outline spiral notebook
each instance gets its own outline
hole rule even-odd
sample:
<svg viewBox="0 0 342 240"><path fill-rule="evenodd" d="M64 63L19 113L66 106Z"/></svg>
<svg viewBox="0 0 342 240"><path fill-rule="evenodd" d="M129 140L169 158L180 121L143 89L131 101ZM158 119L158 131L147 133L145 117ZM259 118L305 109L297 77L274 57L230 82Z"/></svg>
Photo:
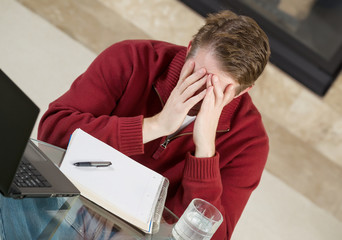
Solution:
<svg viewBox="0 0 342 240"><path fill-rule="evenodd" d="M157 231L165 201L168 184L168 180L158 173L137 162L108 145L80 129L76 129L72 135L64 158L60 168L61 170L81 192L81 195L138 228L147 233L151 233ZM78 167L73 164L77 162L96 162L98 161L110 161L112 165L105 167Z"/></svg>

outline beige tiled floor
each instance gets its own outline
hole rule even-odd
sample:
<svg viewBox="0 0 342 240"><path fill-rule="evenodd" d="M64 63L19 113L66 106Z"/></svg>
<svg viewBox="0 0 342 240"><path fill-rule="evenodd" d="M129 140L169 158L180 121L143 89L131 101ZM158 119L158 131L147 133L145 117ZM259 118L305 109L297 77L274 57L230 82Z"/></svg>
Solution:
<svg viewBox="0 0 342 240"><path fill-rule="evenodd" d="M340 103L342 99L342 74L337 80L324 98L317 97L270 63L251 93L262 114L270 137L271 151L264 175L259 188L252 196L234 234L234 239L313 239L342 239L342 108ZM49 103L65 91L76 77L85 70L95 56L110 44L128 38L151 38L169 41L175 43L185 45L203 22L202 18L176 0L85 0L81 1L71 0L0 0L0 66L40 107L43 114ZM33 136L37 135L35 127Z"/></svg>

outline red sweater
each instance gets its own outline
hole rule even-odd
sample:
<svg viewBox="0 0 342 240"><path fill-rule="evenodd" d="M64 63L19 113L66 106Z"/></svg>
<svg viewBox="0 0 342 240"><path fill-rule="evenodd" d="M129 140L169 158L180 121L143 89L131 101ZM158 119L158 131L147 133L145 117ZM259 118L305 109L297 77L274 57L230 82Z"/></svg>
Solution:
<svg viewBox="0 0 342 240"><path fill-rule="evenodd" d="M100 54L83 74L76 79L69 90L55 101L51 103L48 110L41 119L38 136L42 140L66 149L71 134L76 128L80 128L110 145L144 165L158 172L169 179L170 183L166 205L170 209L179 217L193 198L201 198L214 204L221 212L224 217L224 221L212 239L229 239L251 193L258 186L268 153L268 138L262 123L260 115L247 93L235 99L224 108L219 121L216 139L216 156L209 158L197 158L192 155L195 149L192 133L194 123L190 124L168 143L166 147L161 146L167 137L160 138L146 144L142 144L142 124L143 118L152 116L161 111L163 106L177 82L186 57L186 48L164 42L141 40L130 40L115 44Z"/></svg>

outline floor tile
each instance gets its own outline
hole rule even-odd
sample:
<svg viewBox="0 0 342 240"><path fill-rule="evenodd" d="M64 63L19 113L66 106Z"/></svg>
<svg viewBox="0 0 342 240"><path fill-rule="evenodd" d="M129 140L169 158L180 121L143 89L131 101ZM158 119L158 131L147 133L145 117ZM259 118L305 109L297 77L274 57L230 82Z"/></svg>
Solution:
<svg viewBox="0 0 342 240"><path fill-rule="evenodd" d="M265 170L259 188L253 193L239 222L233 235L232 240L248 240L252 239L287 240L340 240L342 235L342 222L338 221L328 213L318 207L306 198L281 181L275 176Z"/></svg>
<svg viewBox="0 0 342 240"><path fill-rule="evenodd" d="M67 34L84 45L95 53L99 53L109 46L116 42L127 39L143 39L150 38L146 33L121 17L118 13L102 5L100 2L92 0L84 0L80 1L68 0L59 1L51 0L17 0L22 4L53 24Z"/></svg>

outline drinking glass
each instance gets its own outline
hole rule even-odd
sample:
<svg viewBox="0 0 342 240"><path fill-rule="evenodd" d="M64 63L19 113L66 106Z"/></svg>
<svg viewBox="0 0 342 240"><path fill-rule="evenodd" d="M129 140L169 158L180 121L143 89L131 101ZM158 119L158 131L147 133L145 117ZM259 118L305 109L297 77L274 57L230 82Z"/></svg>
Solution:
<svg viewBox="0 0 342 240"><path fill-rule="evenodd" d="M213 235L221 224L223 220L222 214L220 212L216 207L202 199L196 198L191 201L191 202L183 214L174 227L172 231L172 236L177 240L209 240Z"/></svg>

